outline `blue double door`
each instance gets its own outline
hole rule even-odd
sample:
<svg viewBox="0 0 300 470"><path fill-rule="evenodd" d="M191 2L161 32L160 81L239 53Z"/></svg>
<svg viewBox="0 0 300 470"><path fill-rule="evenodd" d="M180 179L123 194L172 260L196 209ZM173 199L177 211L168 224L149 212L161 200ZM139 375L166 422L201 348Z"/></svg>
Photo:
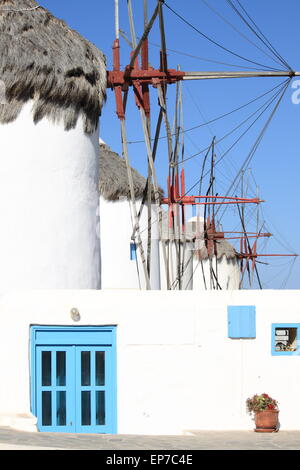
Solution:
<svg viewBox="0 0 300 470"><path fill-rule="evenodd" d="M39 431L58 432L91 433L116 433L116 375L114 330L107 330L79 329L75 327L36 331L34 350L34 369L33 398L35 413L38 419L38 427ZM41 342L50 344L37 344Z"/></svg>

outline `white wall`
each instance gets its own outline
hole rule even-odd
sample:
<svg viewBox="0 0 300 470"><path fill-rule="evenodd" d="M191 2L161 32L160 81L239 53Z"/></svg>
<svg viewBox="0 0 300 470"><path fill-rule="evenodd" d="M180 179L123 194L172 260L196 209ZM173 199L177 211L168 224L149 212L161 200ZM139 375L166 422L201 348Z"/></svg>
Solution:
<svg viewBox="0 0 300 470"><path fill-rule="evenodd" d="M1 154L0 177L0 207L1 221L0 244L0 293L13 288L100 288L99 241L97 234L99 196L98 191L98 132L91 136L84 134L82 120L79 120L76 128L66 132L62 124L53 124L46 118L35 125L31 114L32 102L28 102L15 122L0 126L0 146Z"/></svg>
<svg viewBox="0 0 300 470"><path fill-rule="evenodd" d="M246 412L245 403L247 398L255 393L267 393L279 401L281 429L300 429L299 418L295 408L300 392L300 356L271 356L271 323L300 323L300 291L144 291L124 290L114 291L70 290L42 291L14 291L0 298L1 325L0 336L0 417L8 413L30 413L29 326L37 324L52 325L73 325L69 312L74 306L81 312L81 321L75 325L117 325L118 433L176 434L195 429L227 430L234 429L253 429L253 422ZM256 305L257 339L232 340L227 337L227 305Z"/></svg>
<svg viewBox="0 0 300 470"><path fill-rule="evenodd" d="M133 227L129 201L125 198L118 201L108 201L101 196L100 199L100 215L101 219L100 226L101 252L101 269L102 289L145 289L146 283L139 250L137 248L137 262L130 259L130 244L133 231ZM152 229L152 240L151 273L150 279L152 290L160 289L160 271L158 245L158 230L156 220L157 220L155 207L152 207L152 218L153 222ZM147 206L145 206L140 220L140 229L145 255L147 257L147 219L148 213ZM139 210L141 201L137 200L137 210Z"/></svg>

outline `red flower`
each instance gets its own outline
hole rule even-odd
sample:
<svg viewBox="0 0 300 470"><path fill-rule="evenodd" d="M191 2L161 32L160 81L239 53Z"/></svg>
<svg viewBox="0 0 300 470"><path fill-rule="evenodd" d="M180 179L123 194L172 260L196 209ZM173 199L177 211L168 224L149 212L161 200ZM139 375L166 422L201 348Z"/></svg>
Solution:
<svg viewBox="0 0 300 470"><path fill-rule="evenodd" d="M255 413L258 411L269 410L276 410L278 409L278 405L277 401L272 398L271 398L268 394L264 393L260 395L257 395L257 394L250 398L248 398L246 402L247 410L250 413L248 414Z"/></svg>

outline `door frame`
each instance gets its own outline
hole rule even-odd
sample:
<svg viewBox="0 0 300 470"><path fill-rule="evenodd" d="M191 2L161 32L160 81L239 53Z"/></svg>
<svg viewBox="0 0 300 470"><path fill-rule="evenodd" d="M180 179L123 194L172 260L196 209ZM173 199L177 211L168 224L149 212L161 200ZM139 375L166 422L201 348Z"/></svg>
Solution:
<svg viewBox="0 0 300 470"><path fill-rule="evenodd" d="M75 346L103 346L111 348L111 361L115 372L112 376L111 381L111 398L112 402L111 423L111 434L117 434L117 369L116 346L116 325L98 326L66 326L30 325L30 402L30 408L33 415L37 416L37 394L36 371L37 366L36 361L36 346L66 346L70 345Z"/></svg>

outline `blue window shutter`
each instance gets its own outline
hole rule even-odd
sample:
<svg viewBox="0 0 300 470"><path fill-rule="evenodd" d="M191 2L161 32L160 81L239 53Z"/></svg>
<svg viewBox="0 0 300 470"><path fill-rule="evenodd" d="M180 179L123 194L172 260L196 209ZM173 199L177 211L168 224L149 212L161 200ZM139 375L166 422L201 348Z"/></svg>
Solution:
<svg viewBox="0 0 300 470"><path fill-rule="evenodd" d="M130 260L134 261L135 260L137 259L136 246L136 244L132 242L130 244Z"/></svg>
<svg viewBox="0 0 300 470"><path fill-rule="evenodd" d="M228 338L256 338L256 310L255 306L228 306Z"/></svg>

